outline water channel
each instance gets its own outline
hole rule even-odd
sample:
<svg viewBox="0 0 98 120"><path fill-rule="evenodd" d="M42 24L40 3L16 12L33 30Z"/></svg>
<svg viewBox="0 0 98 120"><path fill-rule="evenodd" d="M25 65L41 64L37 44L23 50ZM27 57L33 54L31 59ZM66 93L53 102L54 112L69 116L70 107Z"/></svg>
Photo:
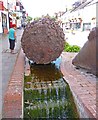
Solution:
<svg viewBox="0 0 98 120"><path fill-rule="evenodd" d="M64 79L59 67L60 67L61 58L59 57L57 60L52 62L52 63L45 65L43 65L31 64L31 73L29 76L25 76L24 85L24 118L34 119L38 118L36 119L46 118L50 120L51 119L61 119L66 118L72 120L72 118L79 118L79 117L74 101L72 94L68 85Z"/></svg>

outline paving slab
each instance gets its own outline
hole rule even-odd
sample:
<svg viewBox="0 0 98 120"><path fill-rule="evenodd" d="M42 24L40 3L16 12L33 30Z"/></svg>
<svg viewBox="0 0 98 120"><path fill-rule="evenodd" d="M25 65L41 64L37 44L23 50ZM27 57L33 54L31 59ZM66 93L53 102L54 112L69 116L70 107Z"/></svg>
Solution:
<svg viewBox="0 0 98 120"><path fill-rule="evenodd" d="M22 113L23 107L23 103L22 105L23 97L23 86L24 80L23 82L24 78L24 53L23 55L22 50L20 50L20 51L17 58L14 68L14 69L10 78L10 80L8 84L7 91L5 93L3 106L2 117L3 118L5 119L6 118L12 119L11 118L15 119L16 118L18 119L23 117L23 111Z"/></svg>
<svg viewBox="0 0 98 120"><path fill-rule="evenodd" d="M23 29L18 29L16 30L17 40L15 48L16 54L11 54L9 51L9 45L8 34L4 35L6 34L0 34L0 77L1 75L0 81L1 85L0 83L0 99L1 103L0 108L0 118L2 118L2 106L5 93L7 90L7 88L11 75L14 68L15 63L17 58L17 56L21 47L21 37L23 33Z"/></svg>

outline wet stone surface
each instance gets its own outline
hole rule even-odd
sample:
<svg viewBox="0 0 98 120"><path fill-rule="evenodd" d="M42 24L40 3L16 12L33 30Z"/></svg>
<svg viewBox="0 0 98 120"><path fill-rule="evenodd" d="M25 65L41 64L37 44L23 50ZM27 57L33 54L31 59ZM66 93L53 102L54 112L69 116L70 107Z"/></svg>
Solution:
<svg viewBox="0 0 98 120"><path fill-rule="evenodd" d="M68 85L63 78L63 76L60 70L59 71L60 59L61 61L60 57L57 61L57 64L56 62L52 62L51 64L46 65L42 65L32 64L31 67L31 73L29 76L25 76L24 87L24 118L30 118L34 119L38 118L53 118L51 119L57 118L55 119L69 118L70 120L73 118L77 118L79 117L77 111L75 104L73 100L73 98Z"/></svg>

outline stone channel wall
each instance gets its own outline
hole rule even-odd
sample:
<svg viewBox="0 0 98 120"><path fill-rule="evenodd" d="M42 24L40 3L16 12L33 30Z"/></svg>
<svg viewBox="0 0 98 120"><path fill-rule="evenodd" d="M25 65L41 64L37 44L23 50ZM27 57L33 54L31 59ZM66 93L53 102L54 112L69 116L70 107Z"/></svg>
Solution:
<svg viewBox="0 0 98 120"><path fill-rule="evenodd" d="M60 67L62 72L64 76L64 78L69 85L70 88L74 98L74 100L76 104L80 117L81 118L96 118L96 113L97 115L96 110L96 77L94 75L86 74L86 71L83 71L79 69L79 70L75 68L72 64L72 58L75 57L76 54L70 53L62 53L62 58L61 67Z"/></svg>
<svg viewBox="0 0 98 120"><path fill-rule="evenodd" d="M77 96L71 88L70 88L74 98L74 101L76 105L80 118L94 118L94 116L92 114L86 107L82 102Z"/></svg>

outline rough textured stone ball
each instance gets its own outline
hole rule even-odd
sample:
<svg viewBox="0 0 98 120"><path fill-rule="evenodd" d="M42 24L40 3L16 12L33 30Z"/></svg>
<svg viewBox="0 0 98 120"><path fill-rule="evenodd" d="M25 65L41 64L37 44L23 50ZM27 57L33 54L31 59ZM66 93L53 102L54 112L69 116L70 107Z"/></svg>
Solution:
<svg viewBox="0 0 98 120"><path fill-rule="evenodd" d="M64 49L64 42L65 44L63 29L59 26L57 22L56 22L52 19L48 18L44 18L36 21L32 21L34 22L27 24L26 28L24 30L21 41L22 47L25 54L27 58L31 60L37 64L47 64L55 60L59 57Z"/></svg>

